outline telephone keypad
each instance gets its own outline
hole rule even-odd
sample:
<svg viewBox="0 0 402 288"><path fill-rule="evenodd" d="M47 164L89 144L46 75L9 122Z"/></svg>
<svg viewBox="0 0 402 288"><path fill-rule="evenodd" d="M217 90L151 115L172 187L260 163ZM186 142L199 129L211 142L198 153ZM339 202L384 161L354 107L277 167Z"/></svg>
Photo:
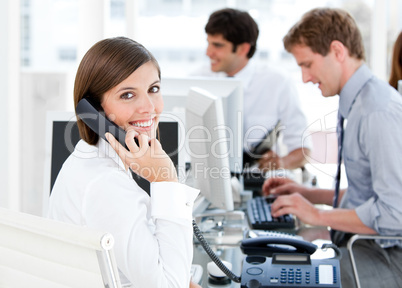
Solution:
<svg viewBox="0 0 402 288"><path fill-rule="evenodd" d="M291 268L285 269L287 268L282 268L280 274L280 283L284 284L288 283L289 284L303 284L303 273L300 268L296 268L296 269ZM304 279L304 283L309 284L310 282L310 273L309 271L305 271Z"/></svg>

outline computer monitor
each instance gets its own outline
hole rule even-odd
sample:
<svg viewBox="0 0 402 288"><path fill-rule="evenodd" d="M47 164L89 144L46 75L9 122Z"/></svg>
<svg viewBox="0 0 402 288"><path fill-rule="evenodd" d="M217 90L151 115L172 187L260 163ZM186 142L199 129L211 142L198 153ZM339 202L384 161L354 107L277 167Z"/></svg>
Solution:
<svg viewBox="0 0 402 288"><path fill-rule="evenodd" d="M48 199L58 174L64 162L73 151L75 146L80 139L75 113L71 111L47 111L46 128L46 145L44 183L44 190L42 204L42 215L47 215ZM160 115L159 130L159 138L164 150L171 158L177 170L180 183L185 181L185 159L180 151L184 151L185 128L184 123L184 113L179 113L167 112Z"/></svg>
<svg viewBox="0 0 402 288"><path fill-rule="evenodd" d="M224 122L227 128L225 132L230 139L229 148L230 154L229 163L231 172L238 175L241 174L243 165L243 87L241 81L234 78L189 77L177 78L171 78L167 77L162 79L161 86L161 90L164 100L164 111L185 111L187 99L189 94L190 88L197 87L209 92L213 95L222 99L222 104L224 113Z"/></svg>
<svg viewBox="0 0 402 288"><path fill-rule="evenodd" d="M186 136L187 152L191 158L191 170L195 186L200 189L200 199L197 200L195 210L193 214L199 213L209 206L229 211L234 209L231 181L231 173L229 165L229 154L225 129L222 99L204 90L195 87L190 89L187 99L186 106Z"/></svg>

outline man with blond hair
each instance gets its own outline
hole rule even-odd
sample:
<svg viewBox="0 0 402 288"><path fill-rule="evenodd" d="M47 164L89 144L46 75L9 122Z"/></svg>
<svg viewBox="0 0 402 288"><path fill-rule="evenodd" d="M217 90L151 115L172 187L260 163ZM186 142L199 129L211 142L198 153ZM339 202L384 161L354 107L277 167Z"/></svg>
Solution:
<svg viewBox="0 0 402 288"><path fill-rule="evenodd" d="M402 100L399 94L387 83L375 77L364 62L365 56L361 34L353 18L345 11L339 9L319 8L307 12L300 21L293 26L283 40L286 50L292 54L301 68L303 81L317 84L324 97L339 95L338 138L348 182L348 189L339 191L339 177L336 182L335 190L327 190L300 186L288 179L269 178L263 185L264 194L280 195L272 205L272 214L276 217L290 212L307 224L332 227L332 241L339 245L343 253L341 261L341 277L343 287L354 287L355 282L347 250L344 246L352 234L402 235L402 154L400 150L402 146L402 135L398 132L402 126ZM402 279L402 243L398 241L386 241L360 240L354 244L354 253L356 258L361 287L401 287ZM320 203L335 205L333 210L321 210L313 205Z"/></svg>

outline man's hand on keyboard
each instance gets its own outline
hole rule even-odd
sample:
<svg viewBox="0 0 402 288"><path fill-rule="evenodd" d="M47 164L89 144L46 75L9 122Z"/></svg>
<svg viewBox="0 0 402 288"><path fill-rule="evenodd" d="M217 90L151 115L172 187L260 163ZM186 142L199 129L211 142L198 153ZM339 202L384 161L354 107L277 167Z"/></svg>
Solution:
<svg viewBox="0 0 402 288"><path fill-rule="evenodd" d="M295 192L298 192L303 194L303 192L307 188L303 186L288 178L276 177L272 177L274 178L270 178L266 179L263 185L262 189L264 196L273 195L277 196L282 195L291 194Z"/></svg>
<svg viewBox="0 0 402 288"><path fill-rule="evenodd" d="M302 222L307 224L314 225L323 225L319 221L320 210L318 209L310 202L299 193L294 193L290 195L284 195L276 199L271 205L271 212L273 217L279 217L286 214L292 214L299 218Z"/></svg>

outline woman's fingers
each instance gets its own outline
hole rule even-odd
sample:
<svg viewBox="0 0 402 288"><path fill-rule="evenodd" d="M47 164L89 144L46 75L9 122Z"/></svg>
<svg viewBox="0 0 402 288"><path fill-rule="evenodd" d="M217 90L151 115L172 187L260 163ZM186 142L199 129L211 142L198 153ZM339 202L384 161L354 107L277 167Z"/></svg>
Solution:
<svg viewBox="0 0 402 288"><path fill-rule="evenodd" d="M138 145L135 140L138 135L138 131L137 133L134 129L129 129L131 128L127 129L126 134L125 142L130 151L136 153L134 152L138 152L140 149L138 146Z"/></svg>
<svg viewBox="0 0 402 288"><path fill-rule="evenodd" d="M141 150L145 151L149 149L149 139L148 135L144 134L140 134L139 136L138 134L138 138L140 149Z"/></svg>
<svg viewBox="0 0 402 288"><path fill-rule="evenodd" d="M177 173L172 161L168 155L164 152L160 143L157 139L149 139L149 136L145 134L141 134L131 129L127 129L126 134L126 144L129 149L129 151L118 142L112 134L106 132L105 136L112 147L123 161L126 169L131 168L131 170L151 182L169 181L173 182L177 182ZM136 137L138 139L138 143L134 142Z"/></svg>
<svg viewBox="0 0 402 288"><path fill-rule="evenodd" d="M112 147L116 152L121 159L126 159L127 154L128 156L129 151L119 143L111 133L107 132L106 134L105 132L105 137ZM128 165L125 162L126 168L126 170Z"/></svg>

